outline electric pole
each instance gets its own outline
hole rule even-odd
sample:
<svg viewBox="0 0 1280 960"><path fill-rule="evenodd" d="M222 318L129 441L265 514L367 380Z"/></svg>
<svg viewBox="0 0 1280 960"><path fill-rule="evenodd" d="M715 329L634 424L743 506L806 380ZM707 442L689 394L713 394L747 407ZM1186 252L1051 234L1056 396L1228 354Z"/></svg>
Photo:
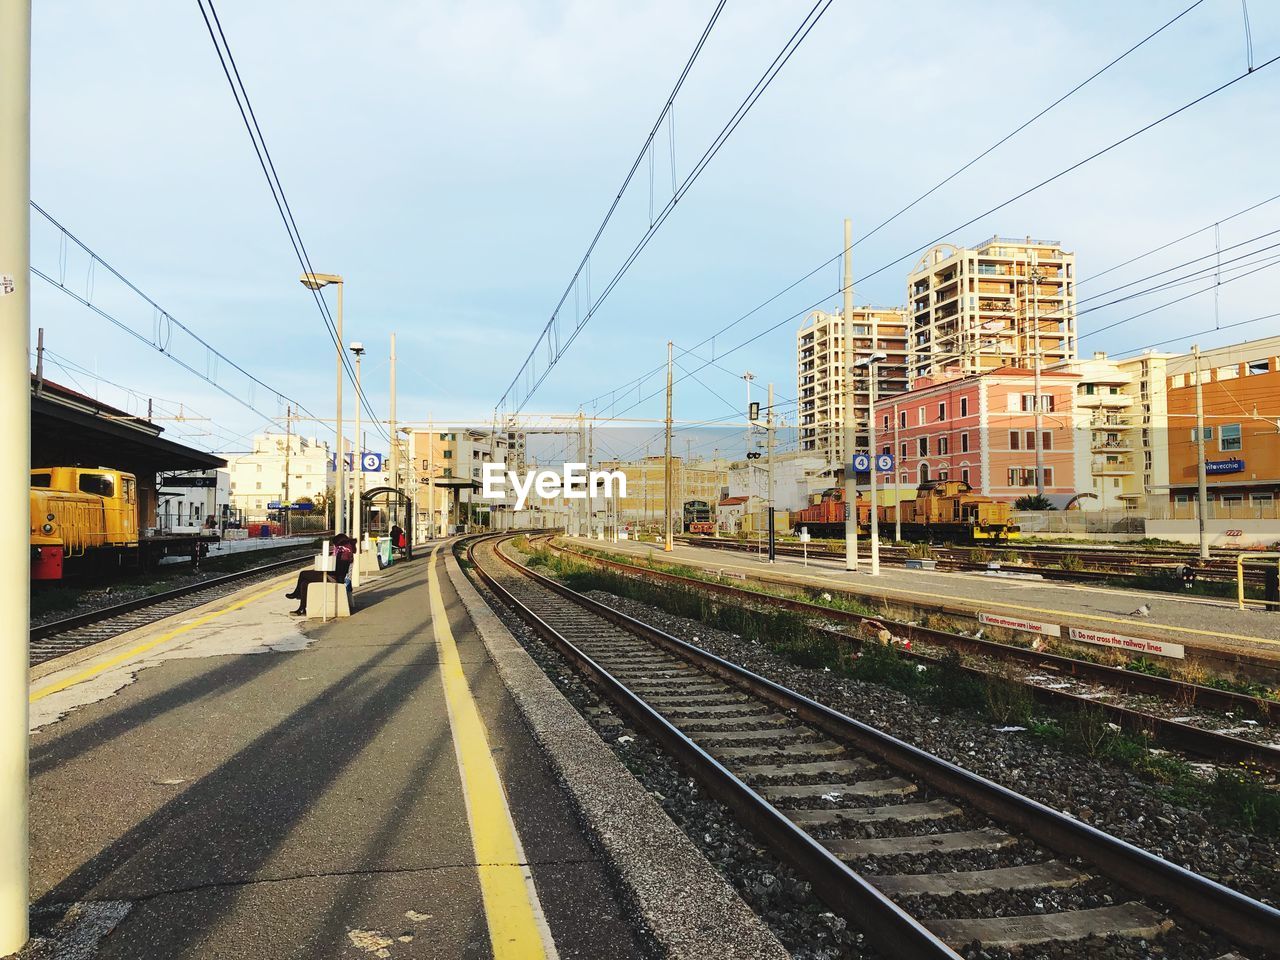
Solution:
<svg viewBox="0 0 1280 960"><path fill-rule="evenodd" d="M1035 394L1034 411L1034 441L1036 465L1036 491L1039 496L1045 495L1044 474L1042 422L1041 371L1042 363L1040 337L1040 323L1038 311L1038 284L1040 276L1037 254L1033 249L1029 265L1029 279L1033 299L1034 311L1032 318L1034 351L1034 390Z"/></svg>
<svg viewBox="0 0 1280 960"><path fill-rule="evenodd" d="M284 524L283 522L285 536L289 536L291 528L291 517L290 478L292 435L291 431L292 419L292 410L291 405L287 405L286 424L286 439L284 469L284 491L283 502Z"/></svg>
<svg viewBox="0 0 1280 960"><path fill-rule="evenodd" d="M1210 556L1206 530L1207 497L1207 478L1202 380L1199 348L1197 344L1192 346L1193 364L1193 373L1195 382L1197 479L1197 501L1199 556L1201 560L1208 560Z"/></svg>
<svg viewBox="0 0 1280 960"><path fill-rule="evenodd" d="M773 460L775 440L774 403L774 387L771 382L768 387L768 408L766 418L766 455L767 463L766 478L768 538L768 559L771 564L776 560L776 540Z"/></svg>
<svg viewBox="0 0 1280 960"><path fill-rule="evenodd" d="M391 461L390 465L391 485L395 491L392 501L392 525L398 524L400 507L399 440L397 429L396 402L396 336L393 331L390 335L390 371L389 378L390 398L389 423L391 442L390 457Z"/></svg>
<svg viewBox="0 0 1280 960"><path fill-rule="evenodd" d="M901 453L899 438L899 425L900 421L898 404L893 406L893 439L894 475L895 523L894 538L896 542L901 542L900 489L901 464L898 459Z"/></svg>
<svg viewBox="0 0 1280 960"><path fill-rule="evenodd" d="M852 365L854 350L853 291L851 252L853 242L851 220L846 218L844 222L843 317L844 342L840 362L840 371L843 394L844 441L842 455L844 479L846 571L856 572L858 568L857 542L856 475L852 465L856 441L855 420L856 415Z"/></svg>
<svg viewBox="0 0 1280 960"><path fill-rule="evenodd" d="M668 348L666 395L664 494L664 513L665 531L664 552L671 552L673 548L673 526L672 503L673 492L672 459L672 400L673 378L672 374L673 360L673 343L669 340Z"/></svg>

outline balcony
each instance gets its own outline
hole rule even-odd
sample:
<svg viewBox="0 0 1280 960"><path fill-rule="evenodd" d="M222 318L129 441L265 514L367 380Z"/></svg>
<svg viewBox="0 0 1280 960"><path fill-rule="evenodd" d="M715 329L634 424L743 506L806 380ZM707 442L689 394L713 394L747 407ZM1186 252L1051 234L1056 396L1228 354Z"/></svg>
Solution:
<svg viewBox="0 0 1280 960"><path fill-rule="evenodd" d="M1083 408L1126 409L1132 406L1134 401L1132 396L1125 394L1096 394L1079 394L1075 399L1076 405Z"/></svg>
<svg viewBox="0 0 1280 960"><path fill-rule="evenodd" d="M1103 438L1095 438L1091 443L1091 451L1095 453L1118 454L1127 454L1132 453L1133 448L1130 442L1126 440L1111 440Z"/></svg>
<svg viewBox="0 0 1280 960"><path fill-rule="evenodd" d="M1091 473L1095 476L1109 476L1116 477L1133 475L1135 471L1134 463L1130 457L1124 456L1109 456L1103 457L1095 457L1092 462Z"/></svg>

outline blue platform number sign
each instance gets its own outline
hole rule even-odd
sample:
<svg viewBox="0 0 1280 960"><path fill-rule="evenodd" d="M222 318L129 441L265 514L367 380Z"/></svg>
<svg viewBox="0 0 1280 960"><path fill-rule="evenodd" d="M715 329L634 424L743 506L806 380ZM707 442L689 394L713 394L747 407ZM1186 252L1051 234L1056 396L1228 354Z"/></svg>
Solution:
<svg viewBox="0 0 1280 960"><path fill-rule="evenodd" d="M367 452L362 455L362 467L364 472L377 472L381 470L382 466L382 458L381 454L371 452Z"/></svg>
<svg viewBox="0 0 1280 960"><path fill-rule="evenodd" d="M894 469L894 459L892 455L883 453L876 456L875 460L876 464L876 470L881 473L890 472Z"/></svg>
<svg viewBox="0 0 1280 960"><path fill-rule="evenodd" d="M864 453L854 454L852 465L855 472L869 472L871 465L871 459L869 455Z"/></svg>

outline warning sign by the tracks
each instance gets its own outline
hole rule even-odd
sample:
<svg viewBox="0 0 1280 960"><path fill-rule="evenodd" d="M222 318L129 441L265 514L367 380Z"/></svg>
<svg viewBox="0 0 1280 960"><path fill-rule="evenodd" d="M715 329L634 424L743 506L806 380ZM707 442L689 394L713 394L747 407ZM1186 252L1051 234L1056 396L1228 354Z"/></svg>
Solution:
<svg viewBox="0 0 1280 960"><path fill-rule="evenodd" d="M1069 638L1074 641L1119 648L1128 652L1143 654L1151 654L1180 659L1186 658L1183 645L1167 642L1072 627L1069 631Z"/></svg>
<svg viewBox="0 0 1280 960"><path fill-rule="evenodd" d="M1055 624L1041 622L1003 615L980 612L979 617L980 622L986 625L1025 631L1046 636L1061 637L1061 627Z"/></svg>

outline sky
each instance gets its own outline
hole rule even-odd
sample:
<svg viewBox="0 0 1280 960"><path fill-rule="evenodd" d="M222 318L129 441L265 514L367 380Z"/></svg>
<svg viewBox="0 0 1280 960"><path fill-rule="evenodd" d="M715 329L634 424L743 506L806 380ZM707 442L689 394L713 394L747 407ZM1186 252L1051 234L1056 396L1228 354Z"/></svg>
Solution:
<svg viewBox="0 0 1280 960"><path fill-rule="evenodd" d="M315 269L345 277L345 337L365 344L362 378L376 417L389 415L389 336L396 334L399 421L488 421L561 297L716 5L708 0L513 2L217 0L218 13ZM677 351L676 419L720 419L743 405L743 370L787 400L796 396L795 332L812 306L838 306L838 263L777 295L842 250L842 218L852 218L857 239L1187 7L1193 0L1043 4L917 0L912 5L835 0L613 290L523 410L661 418L661 375L635 381L664 364L668 339ZM150 399L169 436L209 450L238 451L296 400L305 418L294 429L325 438L334 409L334 350L301 273L196 4L139 0L111 5L63 0L34 5L32 199L138 289L130 290L34 212L32 264L57 284L34 280L32 327L44 327L49 377L139 413ZM1080 317L1081 352L1206 347L1276 334L1280 321L1242 322L1275 311L1276 237L1251 240L1280 226L1280 199L1229 221L1227 217L1280 193L1280 62L1280 3L1248 3L1254 71L1229 88L974 224L967 221L1249 70L1241 0L1203 0L1192 12L852 251L858 304L901 305L916 250L940 240L971 246L993 235L1056 239L1076 255L1081 300L1199 256L1247 257L1219 288L1134 319L1128 318L1205 283L1096 310ZM812 7L812 3L728 1L674 103L674 149L665 125L652 154L621 201L591 260L591 296L597 296L671 195L673 153L677 181L687 175ZM1193 238L1095 280L1089 277L1195 230ZM171 316L230 360L216 360L163 316ZM688 356L686 351L767 301L767 305Z"/></svg>

